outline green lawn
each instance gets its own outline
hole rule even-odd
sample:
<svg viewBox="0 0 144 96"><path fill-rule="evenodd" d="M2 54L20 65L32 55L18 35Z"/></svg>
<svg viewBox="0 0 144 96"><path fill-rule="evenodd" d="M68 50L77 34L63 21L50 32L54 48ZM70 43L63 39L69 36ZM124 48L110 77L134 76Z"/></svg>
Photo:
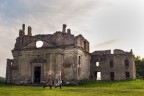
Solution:
<svg viewBox="0 0 144 96"><path fill-rule="evenodd" d="M144 96L144 80L137 80L135 81L117 81L113 82L103 81L88 81L83 82L79 85L77 86L63 86L63 88L61 89L52 87L51 91L48 86L44 89L40 86L21 86L7 85L1 84L0 87L0 96Z"/></svg>

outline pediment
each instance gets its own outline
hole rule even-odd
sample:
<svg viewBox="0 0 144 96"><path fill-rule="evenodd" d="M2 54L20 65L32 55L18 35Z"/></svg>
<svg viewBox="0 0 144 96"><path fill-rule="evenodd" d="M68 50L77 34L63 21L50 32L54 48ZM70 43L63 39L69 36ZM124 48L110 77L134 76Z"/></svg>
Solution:
<svg viewBox="0 0 144 96"><path fill-rule="evenodd" d="M31 49L36 48L36 42L34 41L32 42L31 42L22 48L25 49ZM43 41L43 46L42 47L44 48L49 47L53 47L53 45L48 42Z"/></svg>

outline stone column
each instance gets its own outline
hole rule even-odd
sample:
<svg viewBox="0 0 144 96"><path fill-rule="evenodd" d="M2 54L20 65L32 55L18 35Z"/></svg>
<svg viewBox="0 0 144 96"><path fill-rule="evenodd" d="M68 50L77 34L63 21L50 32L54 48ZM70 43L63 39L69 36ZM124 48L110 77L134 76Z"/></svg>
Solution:
<svg viewBox="0 0 144 96"><path fill-rule="evenodd" d="M65 33L66 33L66 26L68 25L64 24L63 23L63 27L62 32Z"/></svg>
<svg viewBox="0 0 144 96"><path fill-rule="evenodd" d="M54 73L55 63L55 57L56 59L55 54L51 53L49 59L50 57L49 62L49 66L48 75L52 75L52 79L54 77Z"/></svg>
<svg viewBox="0 0 144 96"><path fill-rule="evenodd" d="M25 32L25 24L22 24L22 31Z"/></svg>
<svg viewBox="0 0 144 96"><path fill-rule="evenodd" d="M32 32L31 34L32 29L29 25L28 28L28 36L32 36Z"/></svg>
<svg viewBox="0 0 144 96"><path fill-rule="evenodd" d="M64 75L63 74L63 54L61 53L57 53L56 56L55 70L55 76ZM62 76L62 77L63 77L64 76Z"/></svg>

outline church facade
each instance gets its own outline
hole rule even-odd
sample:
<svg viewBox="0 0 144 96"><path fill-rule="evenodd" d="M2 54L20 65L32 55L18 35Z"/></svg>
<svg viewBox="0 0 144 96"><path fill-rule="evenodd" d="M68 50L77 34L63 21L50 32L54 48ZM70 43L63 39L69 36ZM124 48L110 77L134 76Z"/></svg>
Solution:
<svg viewBox="0 0 144 96"><path fill-rule="evenodd" d="M42 83L47 81L48 74L49 75L51 75L53 79L60 74L63 81L68 82L73 82L87 79L96 78L97 78L97 72L101 72L101 80L112 80L112 76L110 72L112 71L112 72L116 71L113 76L114 80L120 80L135 79L135 64L132 56L132 52L130 53L122 52L121 54L117 53L116 55L106 54L104 53L106 52L96 52L96 51L92 53L89 52L89 42L81 35L75 36L71 34L71 30L69 29L66 30L66 26L67 25L63 24L62 31L57 31L53 34L42 34L33 36L32 33L32 29L29 25L27 33L25 30L25 24L23 24L21 30L19 30L19 36L17 37L15 45L13 50L12 51L13 59L7 59L6 76L6 83L13 83L17 84L26 83L26 84L31 83ZM113 61L114 70L107 68L109 60L113 60L114 62ZM120 62L123 67L123 60L128 60L128 67L127 69L122 67L120 67ZM40 41L43 43L41 47L37 47L36 44ZM99 62L100 66L95 66L96 62ZM120 77L118 77L120 73L121 73ZM128 55L125 54L130 54ZM116 69L121 69L119 70Z"/></svg>

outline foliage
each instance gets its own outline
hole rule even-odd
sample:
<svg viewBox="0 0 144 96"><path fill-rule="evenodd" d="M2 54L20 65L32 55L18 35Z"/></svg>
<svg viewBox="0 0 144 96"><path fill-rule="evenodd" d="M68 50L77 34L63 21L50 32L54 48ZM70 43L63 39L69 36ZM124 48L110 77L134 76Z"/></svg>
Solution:
<svg viewBox="0 0 144 96"><path fill-rule="evenodd" d="M135 58L134 56L134 60L136 65L136 72L137 78L142 79L144 78L144 60L142 59L138 56L136 56Z"/></svg>
<svg viewBox="0 0 144 96"><path fill-rule="evenodd" d="M47 87L44 89L43 90L42 86L24 86L6 85L0 85L0 95L3 96L142 96L143 93L144 95L144 81L142 80L138 80L134 81L116 81L112 82L108 81L84 81L79 84L81 85L75 86L63 86L62 89L58 88L55 89L53 86L52 89L49 89L49 87Z"/></svg>
<svg viewBox="0 0 144 96"><path fill-rule="evenodd" d="M5 82L5 78L1 77L0 78L0 83L4 83Z"/></svg>

